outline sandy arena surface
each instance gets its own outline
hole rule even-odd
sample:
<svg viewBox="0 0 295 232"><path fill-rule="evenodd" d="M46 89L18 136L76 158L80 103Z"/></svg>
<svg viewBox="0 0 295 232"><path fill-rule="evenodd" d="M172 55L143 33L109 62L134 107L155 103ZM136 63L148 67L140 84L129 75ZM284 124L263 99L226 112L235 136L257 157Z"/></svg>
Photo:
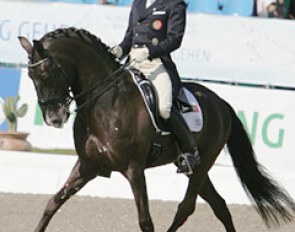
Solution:
<svg viewBox="0 0 295 232"><path fill-rule="evenodd" d="M133 232L140 231L137 221L136 209L133 200L75 196L63 206L51 221L47 230L49 232ZM50 195L16 194L0 193L0 232L29 232L33 230L42 214ZM268 228L264 225L259 216L253 208L249 206L239 205L230 205L230 210L238 232L295 232L295 221L287 224L282 224L280 228ZM188 220L184 226L179 229L180 232L191 232L195 231L204 232L225 232L224 228L216 218L207 204L198 204L195 212ZM155 226L156 232L162 232L166 231L173 219L177 206L177 202L152 200L150 203L150 210Z"/></svg>

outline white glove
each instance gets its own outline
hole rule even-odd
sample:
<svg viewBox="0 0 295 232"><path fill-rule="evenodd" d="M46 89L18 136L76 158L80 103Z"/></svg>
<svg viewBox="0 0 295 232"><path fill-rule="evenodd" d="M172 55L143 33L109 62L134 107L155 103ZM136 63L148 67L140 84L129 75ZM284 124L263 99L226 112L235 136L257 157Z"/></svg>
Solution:
<svg viewBox="0 0 295 232"><path fill-rule="evenodd" d="M149 52L148 48L144 47L145 48L136 48L135 52L134 50L135 55L134 53L134 58L135 62L140 63L141 63L145 60L148 59L149 55Z"/></svg>
<svg viewBox="0 0 295 232"><path fill-rule="evenodd" d="M121 46L115 45L117 46L113 46L110 50L110 52L118 58L121 58L123 55L123 50Z"/></svg>

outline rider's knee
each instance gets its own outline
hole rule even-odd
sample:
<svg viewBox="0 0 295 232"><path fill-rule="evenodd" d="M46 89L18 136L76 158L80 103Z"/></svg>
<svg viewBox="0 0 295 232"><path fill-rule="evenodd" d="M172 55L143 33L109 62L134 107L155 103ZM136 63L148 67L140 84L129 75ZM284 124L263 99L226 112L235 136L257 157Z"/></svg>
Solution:
<svg viewBox="0 0 295 232"><path fill-rule="evenodd" d="M160 112L160 116L165 119L168 119L170 116L171 112L171 108L170 106L166 106L164 107L160 107L159 112Z"/></svg>

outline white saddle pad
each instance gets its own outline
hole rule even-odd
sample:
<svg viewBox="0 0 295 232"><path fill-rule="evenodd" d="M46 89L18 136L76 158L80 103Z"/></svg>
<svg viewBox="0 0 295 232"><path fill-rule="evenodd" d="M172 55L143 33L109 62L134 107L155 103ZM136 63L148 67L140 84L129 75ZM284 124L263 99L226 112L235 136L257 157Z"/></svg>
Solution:
<svg viewBox="0 0 295 232"><path fill-rule="evenodd" d="M184 92L186 96L191 107L191 111L183 113L182 114L187 123L189 127L192 132L198 132L202 130L203 126L203 116L201 108L199 104L199 103L195 97L191 92L184 88Z"/></svg>

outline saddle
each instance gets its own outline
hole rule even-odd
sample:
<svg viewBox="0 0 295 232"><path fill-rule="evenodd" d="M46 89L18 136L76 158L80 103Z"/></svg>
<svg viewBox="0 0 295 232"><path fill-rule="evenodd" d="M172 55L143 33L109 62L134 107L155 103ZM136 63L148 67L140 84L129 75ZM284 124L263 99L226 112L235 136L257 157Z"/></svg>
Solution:
<svg viewBox="0 0 295 232"><path fill-rule="evenodd" d="M150 80L146 79L144 75L136 69L129 68L130 71L133 77L134 82L136 83L141 94L143 98L148 111L152 122L157 132L158 132L162 135L166 135L171 133L169 128L165 122L160 116L156 91ZM181 88L178 98L173 101L174 106L181 112L189 127L192 132L198 132L202 129L203 125L203 118L201 109L199 104L197 100L193 94L192 94L185 86Z"/></svg>
<svg viewBox="0 0 295 232"><path fill-rule="evenodd" d="M158 136L163 136L171 134L170 130L168 126L165 121L160 117L157 96L156 91L150 80L146 79L144 75L138 70L131 67L127 68L129 69L130 73L142 96L151 119ZM187 124L192 132L198 132L202 129L203 125L203 117L201 109L199 104L197 100L193 94L184 86L182 88L178 97L173 103L176 108L181 112ZM150 152L147 163L151 163L157 159L160 155L162 150L162 144L156 138L151 147ZM181 151L179 147L179 154Z"/></svg>

